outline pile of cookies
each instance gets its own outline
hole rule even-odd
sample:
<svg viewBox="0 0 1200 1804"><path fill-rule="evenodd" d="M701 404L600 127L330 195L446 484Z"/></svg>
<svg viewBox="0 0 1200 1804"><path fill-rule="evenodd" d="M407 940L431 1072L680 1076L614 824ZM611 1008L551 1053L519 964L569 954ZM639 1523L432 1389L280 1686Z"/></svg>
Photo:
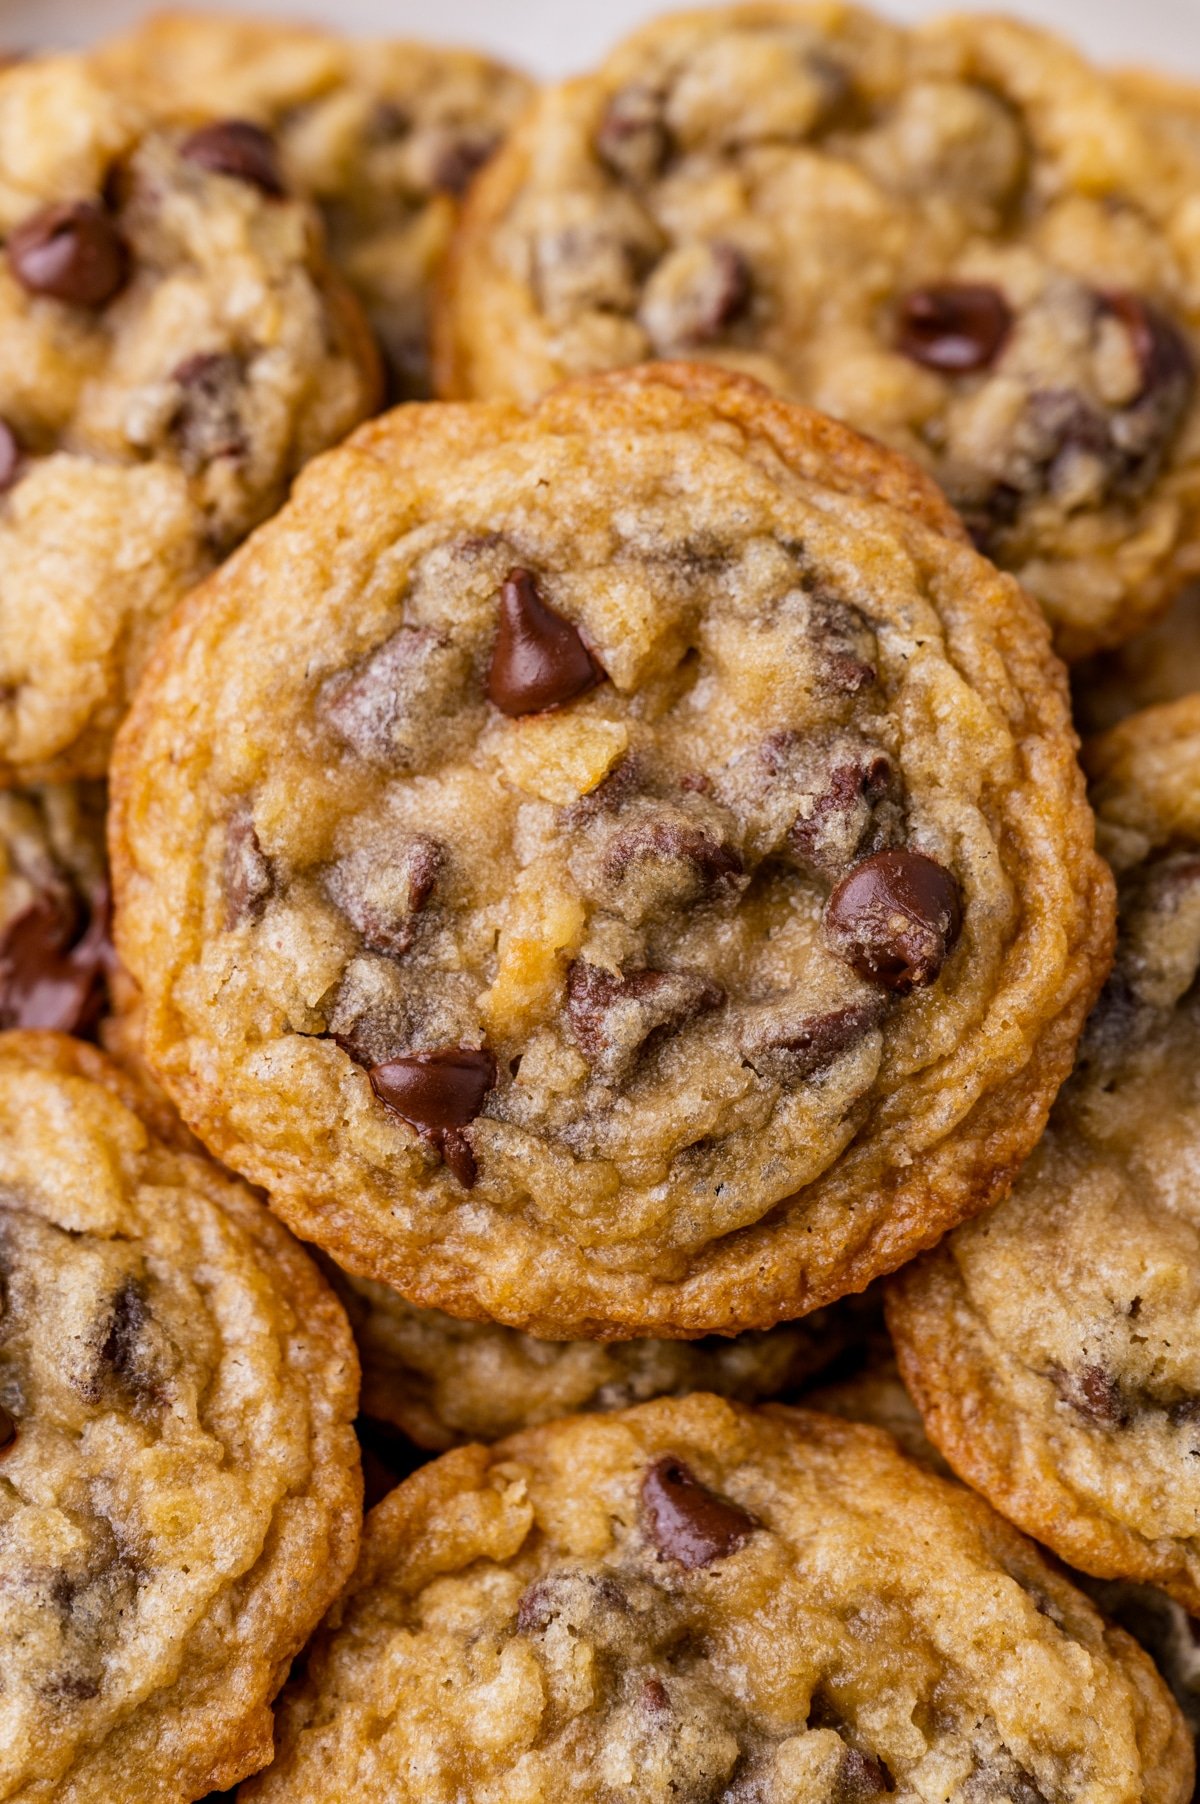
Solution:
<svg viewBox="0 0 1200 1804"><path fill-rule="evenodd" d="M0 73L0 1801L45 1804L358 1804L1189 1804L1200 1704L1200 90L1098 69L1039 29L979 15L907 29L831 0L727 7L654 22L583 78L544 91L480 56L208 13L163 15L81 55L12 57Z"/></svg>

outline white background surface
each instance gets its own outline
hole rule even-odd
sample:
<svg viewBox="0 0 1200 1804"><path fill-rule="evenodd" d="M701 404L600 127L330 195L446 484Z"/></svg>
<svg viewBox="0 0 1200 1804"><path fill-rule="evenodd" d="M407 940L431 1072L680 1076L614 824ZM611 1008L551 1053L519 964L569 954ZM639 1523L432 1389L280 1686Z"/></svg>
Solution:
<svg viewBox="0 0 1200 1804"><path fill-rule="evenodd" d="M557 75L585 67L631 26L673 5L652 0L243 0L243 10L336 23L341 29L474 43L510 57L539 75ZM992 0L987 10L1009 10L1065 31L1098 58L1158 64L1179 75L1200 77L1200 0ZM151 8L154 0L0 0L0 41L13 48L80 42L129 22ZM877 0L883 10L905 17L953 10L955 0ZM964 10L971 0L957 0Z"/></svg>

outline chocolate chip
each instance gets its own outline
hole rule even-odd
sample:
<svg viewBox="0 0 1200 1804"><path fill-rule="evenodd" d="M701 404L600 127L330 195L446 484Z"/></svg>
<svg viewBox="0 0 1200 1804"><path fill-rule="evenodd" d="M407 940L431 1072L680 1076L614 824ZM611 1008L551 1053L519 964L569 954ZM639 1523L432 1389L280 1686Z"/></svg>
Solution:
<svg viewBox="0 0 1200 1804"><path fill-rule="evenodd" d="M746 1510L706 1489L682 1461L669 1456L657 1460L645 1471L640 1493L648 1532L662 1559L670 1559L688 1571L701 1569L737 1550L758 1525Z"/></svg>
<svg viewBox="0 0 1200 1804"><path fill-rule="evenodd" d="M1129 335L1142 379L1141 399L1150 392L1181 383L1189 390L1195 379L1195 362L1190 345L1174 322L1142 296L1131 292L1116 292L1104 296L1104 305L1121 323Z"/></svg>
<svg viewBox="0 0 1200 1804"><path fill-rule="evenodd" d="M994 362L1006 342L1015 317L1003 293L989 285L945 283L912 290L901 303L897 348L914 361L945 374L964 374L986 369Z"/></svg>
<svg viewBox="0 0 1200 1804"><path fill-rule="evenodd" d="M804 1014L791 1007L770 1006L749 1016L739 1045L744 1058L759 1074L791 1086L826 1069L879 1025L886 1004L881 996L878 1002L846 1007L824 1013Z"/></svg>
<svg viewBox="0 0 1200 1804"><path fill-rule="evenodd" d="M644 1680L640 1689L638 1701L643 1712L652 1719L660 1720L670 1717L672 1713L671 1699L667 1688L658 1676L652 1674Z"/></svg>
<svg viewBox="0 0 1200 1804"><path fill-rule="evenodd" d="M450 139L439 152L434 164L433 181L436 188L457 197L463 195L476 175L494 154L498 141L495 136L473 137L460 136Z"/></svg>
<svg viewBox="0 0 1200 1804"><path fill-rule="evenodd" d="M497 1077L495 1058L486 1051L460 1047L445 1047L429 1051L404 1054L370 1068L369 1077L378 1098L437 1148L449 1169L465 1188L472 1188L477 1175L474 1153L462 1130L478 1116Z"/></svg>
<svg viewBox="0 0 1200 1804"><path fill-rule="evenodd" d="M0 496L13 487L19 475L22 459L22 452L20 443L15 432L4 419L0 417Z"/></svg>
<svg viewBox="0 0 1200 1804"><path fill-rule="evenodd" d="M331 870L326 884L331 898L359 933L367 949L390 958L400 958L410 950L417 934L420 918L431 897L446 858L446 848L429 834L419 834L384 852L369 846L342 859Z"/></svg>
<svg viewBox="0 0 1200 1804"><path fill-rule="evenodd" d="M7 1410L0 1406L0 1454L6 1451L15 1443L17 1436L17 1424Z"/></svg>
<svg viewBox="0 0 1200 1804"><path fill-rule="evenodd" d="M574 1627L587 1630L590 1639L601 1645L611 1643L624 1627L630 1612L629 1601L620 1583L609 1574L567 1570L549 1573L529 1586L518 1603L517 1628L521 1633L542 1633L557 1621L564 1620Z"/></svg>
<svg viewBox="0 0 1200 1804"><path fill-rule="evenodd" d="M668 254L658 265L647 283L638 317L659 354L672 354L717 341L748 309L753 291L751 272L744 255L734 246L723 241L688 244Z"/></svg>
<svg viewBox="0 0 1200 1804"><path fill-rule="evenodd" d="M149 1319L149 1311L143 1286L136 1280L130 1278L120 1288L113 1301L99 1355L100 1362L123 1382L135 1384L142 1368L142 1352L140 1341Z"/></svg>
<svg viewBox="0 0 1200 1804"><path fill-rule="evenodd" d="M900 995L935 981L962 927L958 885L944 867L925 855L905 849L879 851L858 864L837 886L825 907L825 933L832 950L866 979Z"/></svg>
<svg viewBox="0 0 1200 1804"><path fill-rule="evenodd" d="M250 809L244 805L232 815L228 824L224 854L223 877L226 906L226 924L229 929L260 918L274 890L274 876L270 862L262 851Z"/></svg>
<svg viewBox="0 0 1200 1804"><path fill-rule="evenodd" d="M541 600L535 577L527 570L513 569L506 580L499 596L499 626L487 677L487 695L504 714L515 717L561 706L602 682L605 673L592 656L575 626Z"/></svg>
<svg viewBox="0 0 1200 1804"><path fill-rule="evenodd" d="M39 211L13 230L7 241L7 258L15 278L30 294L51 297L76 306L96 310L106 305L126 283L129 266L128 251L115 224L99 203L84 201L53 205Z"/></svg>
<svg viewBox="0 0 1200 1804"><path fill-rule="evenodd" d="M316 705L317 720L362 758L398 771L415 769L431 753L445 754L447 716L457 707L470 675L470 661L465 651L433 627L401 626L351 672L340 672L323 683Z"/></svg>
<svg viewBox="0 0 1200 1804"><path fill-rule="evenodd" d="M180 154L186 160L207 171L249 184L272 198L281 198L286 192L280 168L277 147L271 135L260 126L248 120L229 119L212 123L192 133L181 146Z"/></svg>
<svg viewBox="0 0 1200 1804"><path fill-rule="evenodd" d="M661 172L670 152L670 141L663 117L663 99L659 92L643 85L632 84L618 91L609 102L596 135L595 146L597 156L618 177L635 182L649 182Z"/></svg>
<svg viewBox="0 0 1200 1804"><path fill-rule="evenodd" d="M572 1038L597 1073L608 1082L621 1082L654 1039L683 1027L688 1022L720 1007L725 999L722 987L698 973L644 970L620 977L581 959L570 966L567 982L567 1019Z"/></svg>
<svg viewBox="0 0 1200 1804"><path fill-rule="evenodd" d="M1071 1372L1056 1367L1050 1374L1062 1400L1092 1424L1103 1427L1120 1427L1129 1421L1129 1413L1118 1381L1102 1364L1092 1361Z"/></svg>
<svg viewBox="0 0 1200 1804"><path fill-rule="evenodd" d="M877 808L893 794L894 774L889 757L875 747L848 747L844 756L823 774L823 781L809 793L787 836L788 850L800 867L816 877L839 877L849 864L866 850L869 839L877 849L899 827L898 810L891 811L898 817L884 822L882 831L874 831Z"/></svg>
<svg viewBox="0 0 1200 1804"><path fill-rule="evenodd" d="M46 1029L78 1034L93 1024L102 1006L104 977L111 961L107 892L100 892L88 906L64 893L43 892L9 923L0 939L0 1028Z"/></svg>
<svg viewBox="0 0 1200 1804"><path fill-rule="evenodd" d="M833 1794L834 1804L868 1804L868 1801L893 1792L895 1785L885 1764L875 1757L849 1747L842 1761L835 1780Z"/></svg>
<svg viewBox="0 0 1200 1804"><path fill-rule="evenodd" d="M194 474L219 459L244 457L248 447L241 416L241 401L245 390L246 364L240 356L226 352L197 353L180 363L171 376L181 393L169 429L179 446L184 466Z"/></svg>
<svg viewBox="0 0 1200 1804"><path fill-rule="evenodd" d="M711 830L666 805L615 829L605 844L601 864L601 878L610 891L612 905L629 919L642 919L664 907L685 907L700 900L720 900L737 894L744 885L744 864L740 853Z"/></svg>

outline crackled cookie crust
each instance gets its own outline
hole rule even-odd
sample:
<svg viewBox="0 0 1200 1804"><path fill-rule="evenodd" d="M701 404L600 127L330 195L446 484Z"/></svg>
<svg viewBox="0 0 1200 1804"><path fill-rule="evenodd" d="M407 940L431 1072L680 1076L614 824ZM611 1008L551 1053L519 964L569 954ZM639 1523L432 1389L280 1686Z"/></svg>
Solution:
<svg viewBox="0 0 1200 1804"><path fill-rule="evenodd" d="M331 1275L351 1321L363 1368L362 1414L393 1425L421 1446L438 1451L473 1440L488 1442L571 1413L622 1408L657 1397L704 1389L748 1404L793 1393L862 1337L868 1320L864 1308L848 1302L762 1333L694 1341L638 1340L619 1342L541 1340L491 1323L462 1322L440 1311L418 1309L385 1285L332 1270Z"/></svg>
<svg viewBox="0 0 1200 1804"><path fill-rule="evenodd" d="M572 1799L650 1804L826 1804L827 1799L1067 1804L1084 1797L1111 1804L1182 1804L1191 1795L1191 1756L1182 1722L1147 1658L979 1499L919 1469L877 1431L805 1411L749 1411L703 1395L534 1429L493 1449L459 1449L417 1473L372 1512L357 1576L316 1640L304 1676L284 1696L275 1766L241 1791L242 1804L333 1804L351 1790L361 1802Z"/></svg>
<svg viewBox="0 0 1200 1804"><path fill-rule="evenodd" d="M507 132L534 91L524 77L476 53L404 41L349 40L291 24L183 11L155 14L130 34L101 47L96 60L106 76L130 88L150 109L178 118L204 119L214 108L270 127L290 182L321 205L334 262L357 293L384 352L394 400L421 398L430 394L428 318L431 288L446 252L466 188Z"/></svg>
<svg viewBox="0 0 1200 1804"><path fill-rule="evenodd" d="M121 952L145 995L147 1057L207 1145L268 1190L286 1220L351 1271L390 1283L416 1302L561 1338L694 1335L770 1326L864 1285L996 1195L1038 1136L1093 994L1110 933L1109 880L1094 852L1058 667L1028 598L969 549L943 501L911 464L735 376L684 365L575 384L528 413L508 405L408 408L370 426L301 480L292 504L184 608L162 649L115 762L113 843Z"/></svg>
<svg viewBox="0 0 1200 1804"><path fill-rule="evenodd" d="M271 1701L296 1653L352 1568L357 1550L361 1485L353 1426L358 1370L344 1315L309 1260L244 1186L182 1147L172 1116L136 1090L100 1053L56 1034L0 1035L0 1797L21 1804L182 1804L258 1769L272 1756Z"/></svg>
<svg viewBox="0 0 1200 1804"><path fill-rule="evenodd" d="M529 399L563 377L667 355L704 356L745 371L920 458L963 511L980 543L1042 602L1064 654L1073 658L1129 637L1200 567L1200 401L1195 380L1200 328L1200 234L1194 202L1200 151L1185 132L1164 133L1117 82L1038 29L997 18L951 18L912 32L842 4L733 6L661 20L634 36L591 75L545 92L474 191L446 277L437 327L440 393Z"/></svg>
<svg viewBox="0 0 1200 1804"><path fill-rule="evenodd" d="M274 147L265 135L219 121L201 130L153 128L137 105L76 58L41 58L0 72L0 783L103 775L114 730L166 613L182 593L281 501L297 467L365 417L378 394L378 359L357 305L325 263L315 211L285 192Z"/></svg>
<svg viewBox="0 0 1200 1804"><path fill-rule="evenodd" d="M1102 845L1119 876L1121 920L1116 969L1083 1038L1078 1069L1056 1106L1049 1130L1008 1200L899 1277L888 1307L903 1370L933 1439L954 1467L1016 1522L1086 1572L1159 1584L1194 1614L1200 1614L1200 1222L1195 1180L1200 1128L1200 696L1138 714L1090 747L1089 758Z"/></svg>

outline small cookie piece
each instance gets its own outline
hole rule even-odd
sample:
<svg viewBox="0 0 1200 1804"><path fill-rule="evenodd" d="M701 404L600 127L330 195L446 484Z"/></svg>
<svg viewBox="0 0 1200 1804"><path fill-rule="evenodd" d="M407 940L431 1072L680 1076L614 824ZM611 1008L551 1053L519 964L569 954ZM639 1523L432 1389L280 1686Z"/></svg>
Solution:
<svg viewBox="0 0 1200 1804"><path fill-rule="evenodd" d="M125 86L158 115L203 121L217 105L226 114L267 127L273 135L288 184L317 201L325 219L332 258L362 302L385 356L394 400L422 398L429 394L429 300L469 183L497 147L534 91L520 74L474 52L410 42L344 39L312 28L238 16L182 11L152 15L132 32L101 47L95 58L104 75Z"/></svg>
<svg viewBox="0 0 1200 1804"><path fill-rule="evenodd" d="M67 785L0 792L0 1029L50 1029L77 1034L93 1027L106 1001L106 980L114 964L109 934L110 901L105 850L105 791L101 784Z"/></svg>
<svg viewBox="0 0 1200 1804"><path fill-rule="evenodd" d="M1111 1800L1111 1804L1185 1804L1193 1780L1185 1727L1148 1658L981 1500L917 1467L876 1430L776 1405L758 1413L698 1394L607 1416L567 1419L497 1446L456 1450L414 1475L371 1513L359 1569L281 1705L275 1766L240 1791L241 1804L331 1804L351 1794L363 1804L446 1804L470 1798L628 1800L630 1804L826 1804L830 1800Z"/></svg>
<svg viewBox="0 0 1200 1804"><path fill-rule="evenodd" d="M215 156L213 135L154 127L142 111L77 57L47 57L0 72L0 783L103 776L113 733L166 614L181 595L280 503L299 465L342 436L371 410L378 392L378 358L357 304L325 262L317 213L279 186L275 148L260 134L254 159Z"/></svg>
<svg viewBox="0 0 1200 1804"><path fill-rule="evenodd" d="M995 1196L1039 1135L1108 954L1111 900L1076 762L1060 670L1029 598L970 549L937 491L907 462L737 376L684 364L575 383L528 412L503 404L404 408L367 428L298 483L292 503L181 611L144 687L115 763L113 841L120 951L145 997L147 1059L207 1146L267 1189L284 1219L348 1270L392 1284L413 1302L558 1338L688 1337L769 1327L860 1288Z"/></svg>
<svg viewBox="0 0 1200 1804"><path fill-rule="evenodd" d="M1069 659L1121 642L1163 609L1200 559L1200 306L1196 303L1198 146L1161 138L1116 82L1037 27L991 17L953 17L912 31L848 6L749 4L667 18L635 34L591 75L545 92L473 192L447 272L437 328L440 393L528 400L561 378L662 356L700 356L736 367L917 457L935 474L991 557L1021 578L1044 608Z"/></svg>
<svg viewBox="0 0 1200 1804"><path fill-rule="evenodd" d="M1088 756L1102 844L1119 877L1121 922L1116 968L1084 1036L1077 1070L1055 1108L1050 1127L1007 1201L956 1234L894 1281L887 1308L905 1380L921 1408L931 1438L957 1471L1011 1518L1084 1572L1158 1584L1194 1614L1200 1614L1200 1212L1195 1180L1200 1130L1200 696L1136 715L1091 746Z"/></svg>
<svg viewBox="0 0 1200 1804"><path fill-rule="evenodd" d="M352 1422L359 1374L345 1317L310 1261L247 1188L185 1149L172 1119L95 1050L56 1034L0 1035L0 1614L1 1796L23 1804L180 1804L237 1781L272 1758L272 1700L294 1657L352 1568L359 1538L361 1479Z"/></svg>
<svg viewBox="0 0 1200 1804"><path fill-rule="evenodd" d="M625 1342L545 1341L494 1324L462 1322L439 1311L417 1309L388 1286L335 1271L330 1273L352 1324L363 1368L362 1411L366 1416L398 1427L418 1445L438 1452L471 1440L489 1442L568 1414L618 1409L661 1396L704 1390L752 1404L796 1391L856 1342L864 1326L862 1307L849 1301L762 1333L694 1341L636 1340Z"/></svg>

